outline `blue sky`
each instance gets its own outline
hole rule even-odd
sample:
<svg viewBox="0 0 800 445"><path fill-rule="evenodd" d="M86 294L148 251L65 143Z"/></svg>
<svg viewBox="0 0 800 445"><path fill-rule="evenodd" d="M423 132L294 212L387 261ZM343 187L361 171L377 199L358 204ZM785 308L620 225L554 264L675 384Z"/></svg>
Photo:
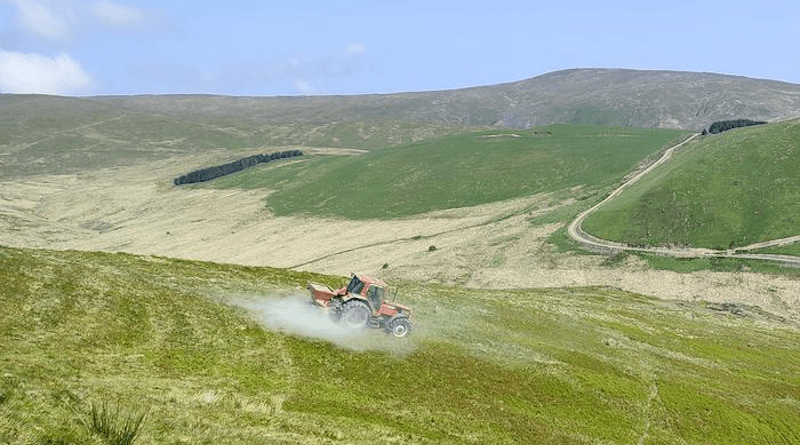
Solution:
<svg viewBox="0 0 800 445"><path fill-rule="evenodd" d="M305 0L280 1L30 0L0 0L0 92L75 95L194 93L271 96L278 95L386 93L460 88L520 80L560 69L597 67L715 72L800 83L800 3L795 0L740 1L736 0L606 1L416 1L327 1Z"/></svg>

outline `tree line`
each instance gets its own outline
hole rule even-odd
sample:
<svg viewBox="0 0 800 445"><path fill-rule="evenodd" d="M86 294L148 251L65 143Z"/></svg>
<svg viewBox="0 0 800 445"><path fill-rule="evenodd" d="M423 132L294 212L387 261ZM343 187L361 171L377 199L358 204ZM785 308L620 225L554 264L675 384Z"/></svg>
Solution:
<svg viewBox="0 0 800 445"><path fill-rule="evenodd" d="M200 169L174 179L174 184L178 185L209 181L225 175L231 174L259 164L291 157L301 156L304 154L299 150L286 150L288 151L277 152L270 154L262 154L250 156L227 164Z"/></svg>
<svg viewBox="0 0 800 445"><path fill-rule="evenodd" d="M737 119L733 120L718 121L713 123L707 128L703 130L702 135L712 134L716 134L735 128L757 125L762 125L768 123L764 121L755 121L747 119Z"/></svg>

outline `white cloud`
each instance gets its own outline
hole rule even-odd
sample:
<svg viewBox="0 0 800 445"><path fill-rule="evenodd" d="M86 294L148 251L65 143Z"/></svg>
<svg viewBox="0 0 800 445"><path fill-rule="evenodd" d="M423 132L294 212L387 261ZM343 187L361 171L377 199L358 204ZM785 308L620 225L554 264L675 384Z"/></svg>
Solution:
<svg viewBox="0 0 800 445"><path fill-rule="evenodd" d="M92 86L92 80L88 73L83 69L80 63L63 53L53 58L37 54L12 52L0 50L0 91L7 93L37 93L63 95L79 93L87 91Z"/></svg>
<svg viewBox="0 0 800 445"><path fill-rule="evenodd" d="M88 8L92 15L101 23L113 28L121 29L134 28L145 25L148 21L147 14L143 10L129 6L113 2L109 0L103 0L90 4Z"/></svg>
<svg viewBox="0 0 800 445"><path fill-rule="evenodd" d="M312 84L305 80L300 78L296 78L293 83L293 86L296 91L302 94L314 94L316 91Z"/></svg>
<svg viewBox="0 0 800 445"><path fill-rule="evenodd" d="M354 77L362 75L368 62L364 60L366 49L362 43L332 47L326 52L288 54L271 60L263 56L257 60L234 63L211 64L193 67L179 66L175 63L156 66L151 64L137 68L137 73L154 81L172 84L194 85L188 88L224 94L260 94L264 91L279 89L280 94L290 94L313 95L337 93L337 84L345 83Z"/></svg>
<svg viewBox="0 0 800 445"><path fill-rule="evenodd" d="M62 47L72 44L83 37L105 29L115 31L131 30L158 24L159 20L163 18L153 11L123 4L114 0L0 0L0 3L10 4L15 12L11 19L12 29L7 34L25 42L26 46L43 48ZM80 62L63 52L57 56L9 51L0 47L0 91L8 93L39 93L64 95L87 93L93 86L93 79L84 69Z"/></svg>
<svg viewBox="0 0 800 445"><path fill-rule="evenodd" d="M328 83L333 79L351 76L357 69L360 56L366 52L366 45L359 43L353 43L337 51L332 51L328 53L304 55L296 55L286 60L258 70L253 70L253 75L248 76L253 79L291 79L294 89L301 94L317 94L322 93L318 85Z"/></svg>
<svg viewBox="0 0 800 445"><path fill-rule="evenodd" d="M20 30L33 36L51 41L71 41L78 35L84 32L90 27L97 25L114 29L131 29L146 26L155 21L155 15L149 11L108 0L83 1L73 0L0 0L13 5L17 7L16 25Z"/></svg>
<svg viewBox="0 0 800 445"><path fill-rule="evenodd" d="M351 43L346 47L345 52L346 55L355 55L362 54L366 52L366 47L364 44L360 43Z"/></svg>
<svg viewBox="0 0 800 445"><path fill-rule="evenodd" d="M61 10L54 8L52 4L47 4L32 0L12 0L9 2L17 7L18 15L16 18L17 25L25 31L33 34L37 36L52 40L68 40L72 38L72 27L70 21L74 20L69 11Z"/></svg>

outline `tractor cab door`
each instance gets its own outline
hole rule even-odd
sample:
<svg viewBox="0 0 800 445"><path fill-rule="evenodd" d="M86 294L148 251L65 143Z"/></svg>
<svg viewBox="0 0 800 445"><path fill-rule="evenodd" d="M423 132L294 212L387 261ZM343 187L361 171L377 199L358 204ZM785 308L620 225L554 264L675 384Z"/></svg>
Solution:
<svg viewBox="0 0 800 445"><path fill-rule="evenodd" d="M366 295L371 305L377 312L381 307L384 297L384 289L381 287L373 285L370 285Z"/></svg>

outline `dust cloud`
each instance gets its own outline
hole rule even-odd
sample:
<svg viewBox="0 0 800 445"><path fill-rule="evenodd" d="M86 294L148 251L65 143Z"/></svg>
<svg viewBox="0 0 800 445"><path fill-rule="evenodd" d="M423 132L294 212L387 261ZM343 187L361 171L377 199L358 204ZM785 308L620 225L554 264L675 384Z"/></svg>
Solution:
<svg viewBox="0 0 800 445"><path fill-rule="evenodd" d="M414 346L410 338L397 339L380 329L372 329L354 330L332 321L325 310L312 305L308 296L291 295L279 297L264 297L256 299L235 299L232 303L249 311L252 317L268 330L306 338L320 340L332 343L342 348L358 352L373 351L389 352L402 355L412 351Z"/></svg>

